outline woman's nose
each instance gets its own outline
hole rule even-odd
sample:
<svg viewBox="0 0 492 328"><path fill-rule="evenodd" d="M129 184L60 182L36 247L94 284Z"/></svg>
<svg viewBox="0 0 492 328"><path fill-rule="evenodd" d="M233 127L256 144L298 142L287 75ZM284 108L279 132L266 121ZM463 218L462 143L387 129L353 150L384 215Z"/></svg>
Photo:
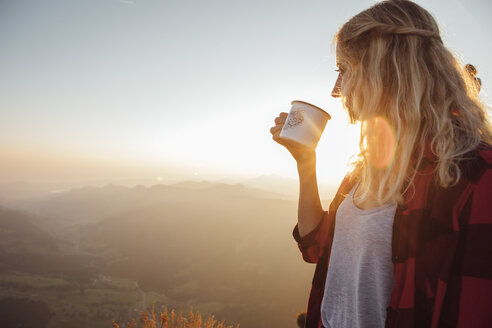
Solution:
<svg viewBox="0 0 492 328"><path fill-rule="evenodd" d="M339 75L337 79L331 94L332 96L332 97L336 98L341 97L341 76Z"/></svg>

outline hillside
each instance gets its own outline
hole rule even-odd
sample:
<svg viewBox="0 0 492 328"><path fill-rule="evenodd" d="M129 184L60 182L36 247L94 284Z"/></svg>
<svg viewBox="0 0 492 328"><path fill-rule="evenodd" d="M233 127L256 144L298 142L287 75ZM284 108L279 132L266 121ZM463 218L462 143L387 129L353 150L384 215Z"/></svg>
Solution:
<svg viewBox="0 0 492 328"><path fill-rule="evenodd" d="M77 188L64 192L60 192L44 198L26 202L22 204L17 204L17 207L30 212L60 220L61 224L96 222L104 218L117 213L124 213L130 210L156 204L180 202L186 200L193 202L202 202L213 201L222 197L272 198L283 198L279 194L258 189L248 188L240 184L231 185L206 182L197 182L187 181L173 185L156 184L150 187L141 186L129 187L118 186L110 184L103 187L87 187Z"/></svg>
<svg viewBox="0 0 492 328"><path fill-rule="evenodd" d="M11 271L18 271L39 274L51 274L63 276L72 281L89 282L94 270L90 266L91 260L91 256L84 255L79 253L74 253L71 245L56 238L33 223L37 218L34 216L21 211L0 207L0 268L2 272Z"/></svg>
<svg viewBox="0 0 492 328"><path fill-rule="evenodd" d="M275 194L238 185L212 184L194 184L189 182L181 185L126 188L119 186L92 187L72 190L39 202L31 210L37 215L43 216L52 215L51 223L45 226L50 234L63 236L63 240L72 244L78 255L87 259L86 264L95 270L94 275L137 281L143 295L166 295L158 298L161 305L178 304L192 305L203 313L212 313L230 322L240 323L244 328L281 327L292 326L296 313L304 309L314 267L303 262L291 235L296 219L297 202L279 199L275 199Z"/></svg>

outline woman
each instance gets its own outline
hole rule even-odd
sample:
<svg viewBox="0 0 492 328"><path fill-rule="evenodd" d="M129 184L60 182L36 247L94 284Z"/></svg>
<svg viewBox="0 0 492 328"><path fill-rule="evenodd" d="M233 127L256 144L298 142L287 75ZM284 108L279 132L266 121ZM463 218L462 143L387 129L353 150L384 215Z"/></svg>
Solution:
<svg viewBox="0 0 492 328"><path fill-rule="evenodd" d="M345 177L327 212L322 208L317 188L315 151L290 144L278 136L288 114L280 113L271 131L274 140L288 149L297 162L300 184L298 222L293 233L306 262L317 263L307 310L306 327L492 327L492 164L491 131L486 115L486 108L479 100L474 81L443 44L436 21L427 11L410 1L394 0L380 2L355 16L342 26L336 36L338 77L331 95L340 98L352 122L361 121L360 153L352 171Z"/></svg>

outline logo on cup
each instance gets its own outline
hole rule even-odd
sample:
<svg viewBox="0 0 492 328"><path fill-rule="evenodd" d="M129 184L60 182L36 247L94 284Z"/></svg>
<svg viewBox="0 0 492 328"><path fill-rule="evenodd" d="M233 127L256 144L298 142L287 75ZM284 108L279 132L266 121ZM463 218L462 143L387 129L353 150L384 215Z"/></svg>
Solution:
<svg viewBox="0 0 492 328"><path fill-rule="evenodd" d="M292 128L301 124L304 120L303 111L300 109L296 109L292 111L291 111L288 117L288 119L286 123L285 124L284 129L287 129Z"/></svg>

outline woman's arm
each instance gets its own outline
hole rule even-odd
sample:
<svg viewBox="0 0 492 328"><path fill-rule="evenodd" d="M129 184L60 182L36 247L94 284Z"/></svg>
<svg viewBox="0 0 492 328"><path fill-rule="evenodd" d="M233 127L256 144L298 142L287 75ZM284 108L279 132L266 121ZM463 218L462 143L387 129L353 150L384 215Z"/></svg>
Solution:
<svg viewBox="0 0 492 328"><path fill-rule="evenodd" d="M299 179L299 191L298 214L298 228L300 236L303 237L317 227L323 217L324 211L321 204L317 182L316 169L316 156L315 151L311 153L306 153L306 155L297 160L297 164Z"/></svg>
<svg viewBox="0 0 492 328"><path fill-rule="evenodd" d="M289 151L296 161L299 175L299 191L298 214L298 228L300 236L303 237L313 230L320 222L324 214L319 195L316 173L316 154L314 150L300 144L293 143L279 137L279 135L282 129L288 114L283 112L275 120L275 126L270 129L272 135L272 139L283 146Z"/></svg>

